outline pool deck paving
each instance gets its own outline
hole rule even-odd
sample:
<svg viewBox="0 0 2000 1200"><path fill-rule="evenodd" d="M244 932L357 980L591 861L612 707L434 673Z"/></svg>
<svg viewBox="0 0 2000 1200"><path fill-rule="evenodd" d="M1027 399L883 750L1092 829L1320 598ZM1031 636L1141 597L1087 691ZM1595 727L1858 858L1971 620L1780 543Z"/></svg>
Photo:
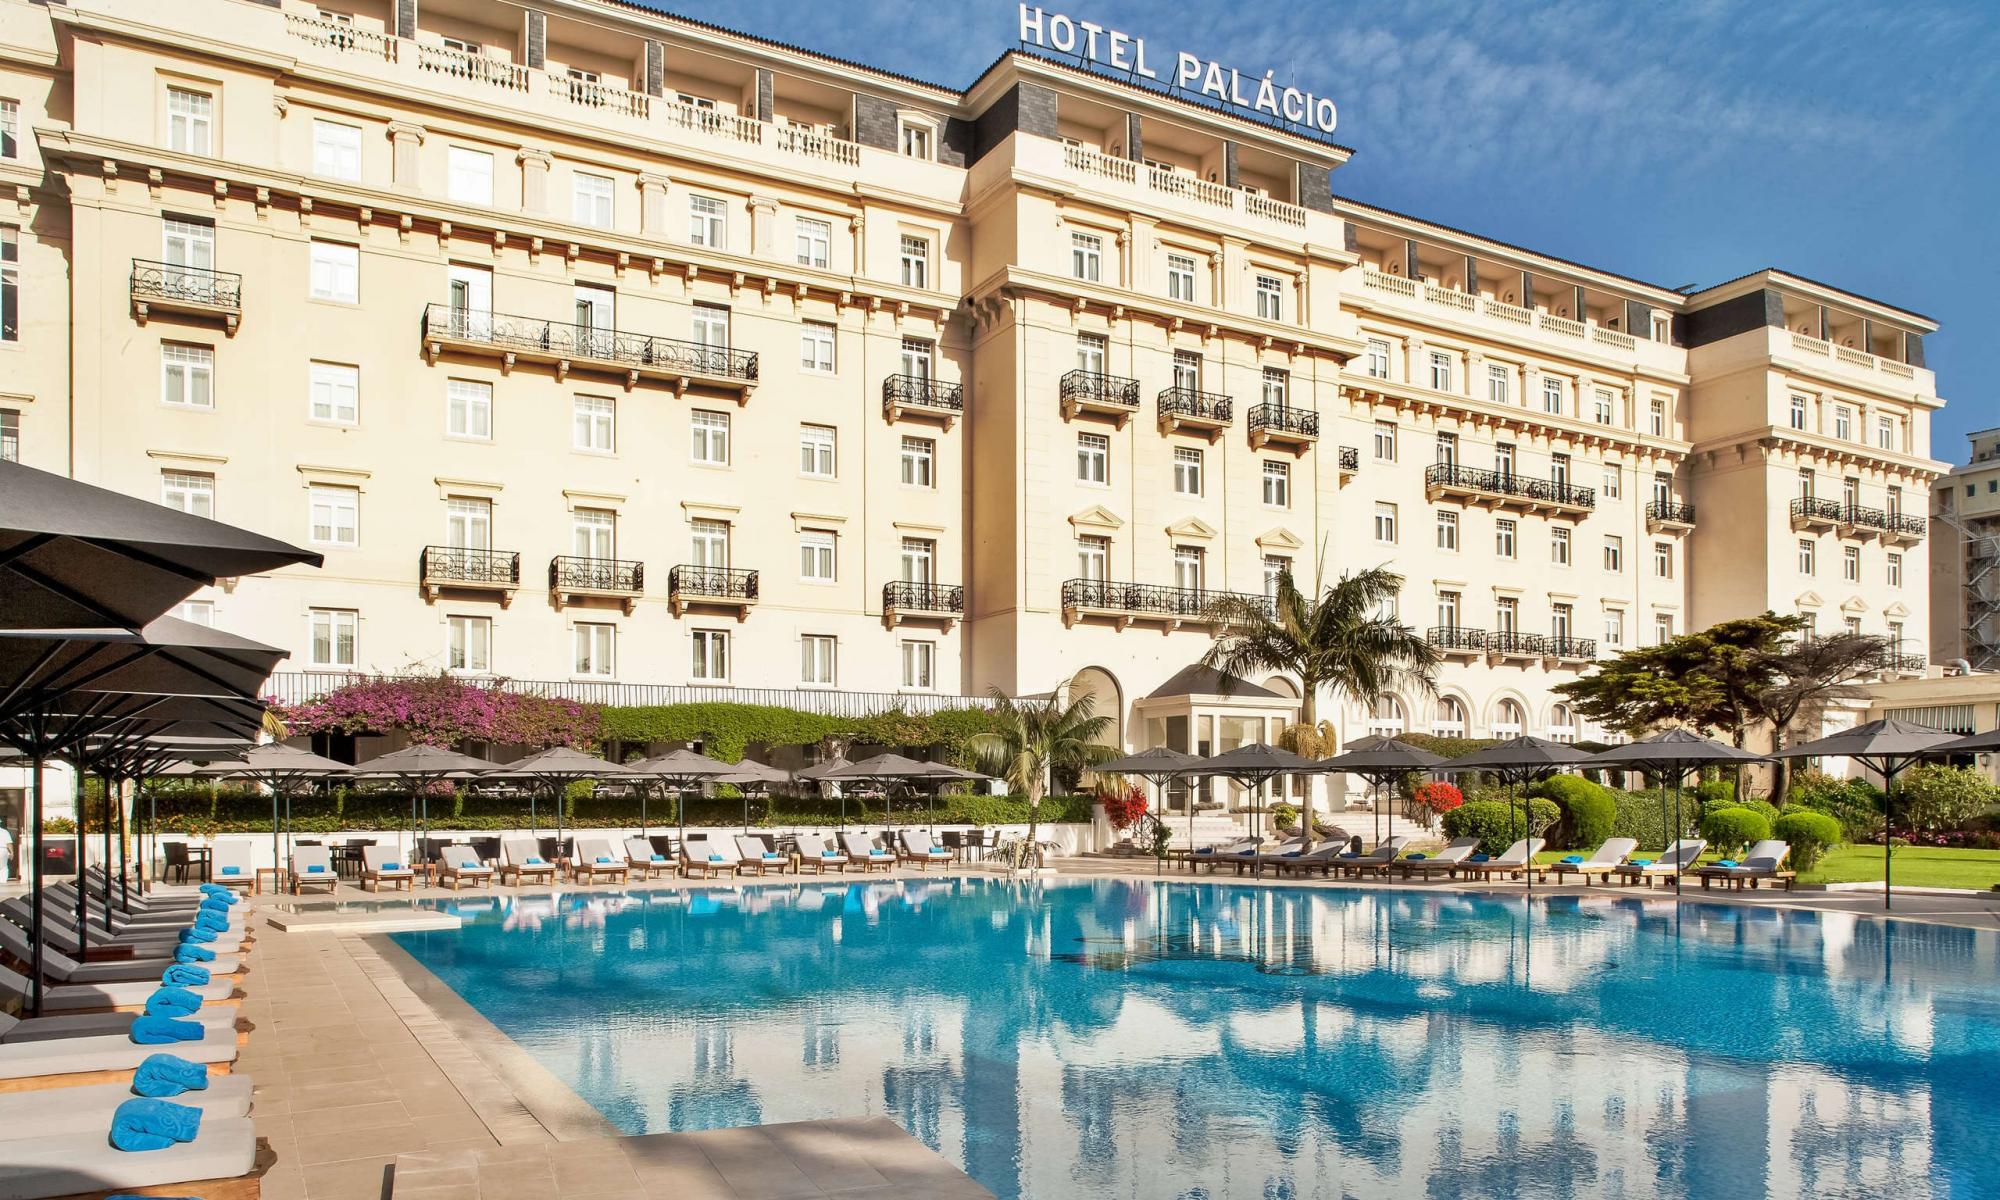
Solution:
<svg viewBox="0 0 2000 1200"><path fill-rule="evenodd" d="M330 902L262 896L250 902L261 929L243 986L242 1014L252 1031L237 1068L255 1079L253 1117L264 1146L266 1200L585 1200L670 1196L692 1200L757 1200L825 1196L870 1200L986 1197L989 1193L885 1118L867 1117L627 1138L388 938L387 929L442 927L434 913L409 911L406 925L393 902L343 884ZM1879 891L1707 891L1688 885L1681 899L1883 916ZM2000 894L1897 893L1895 920L2000 930ZM1258 886L1411 888L1520 894L1522 885L1277 880L1227 874L1197 878ZM1155 878L1150 859L1063 859L1052 878ZM1672 888L1536 886L1537 893L1614 895L1671 905ZM631 884L631 890L755 886L780 880L694 881L673 879ZM547 895L552 888L499 888L504 895ZM1171 868L1157 878L1184 882L1197 877ZM416 899L450 898L451 892L423 888ZM994 877L994 870L970 866L952 873ZM367 910L336 910L357 900L371 902ZM895 878L939 879L899 869Z"/></svg>

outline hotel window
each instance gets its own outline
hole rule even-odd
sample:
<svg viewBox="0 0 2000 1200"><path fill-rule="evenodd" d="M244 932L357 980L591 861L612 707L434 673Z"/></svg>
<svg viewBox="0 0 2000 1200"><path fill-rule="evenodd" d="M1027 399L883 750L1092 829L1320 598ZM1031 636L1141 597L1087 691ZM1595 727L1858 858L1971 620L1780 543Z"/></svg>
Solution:
<svg viewBox="0 0 2000 1200"><path fill-rule="evenodd" d="M350 125L317 119L312 122L312 170L315 175L346 181L358 181L361 175L360 160L360 128Z"/></svg>
<svg viewBox="0 0 2000 1200"><path fill-rule="evenodd" d="M1449 467L1456 466L1458 461L1458 436L1453 433L1438 433L1435 438L1435 461L1437 465Z"/></svg>
<svg viewBox="0 0 2000 1200"><path fill-rule="evenodd" d="M1622 536L1608 535L1604 538L1602 559L1604 572L1616 574L1623 572Z"/></svg>
<svg viewBox="0 0 2000 1200"><path fill-rule="evenodd" d="M1082 536L1077 539L1078 569L1080 579L1102 581L1108 578L1109 539L1101 536Z"/></svg>
<svg viewBox="0 0 2000 1200"><path fill-rule="evenodd" d="M174 471L162 471L161 503L166 507L196 516L211 519L215 518L215 480L213 475Z"/></svg>
<svg viewBox="0 0 2000 1200"><path fill-rule="evenodd" d="M1551 481L1558 488L1566 487L1569 483L1571 458L1566 454L1552 454L1550 459Z"/></svg>
<svg viewBox="0 0 2000 1200"><path fill-rule="evenodd" d="M1496 632L1505 633L1517 632L1519 627L1519 598L1511 596L1496 597L1495 606Z"/></svg>
<svg viewBox="0 0 2000 1200"><path fill-rule="evenodd" d="M1495 552L1498 557L1505 559L1515 559L1517 551L1516 520L1503 518L1496 520L1495 531Z"/></svg>
<svg viewBox="0 0 2000 1200"><path fill-rule="evenodd" d="M1622 647L1624 640L1624 612L1618 609L1607 609L1604 613L1604 641L1608 647Z"/></svg>
<svg viewBox="0 0 2000 1200"><path fill-rule="evenodd" d="M166 405L211 411L214 406L213 384L214 364L213 351L210 347L177 343L164 343L161 348L162 364L162 400Z"/></svg>
<svg viewBox="0 0 2000 1200"><path fill-rule="evenodd" d="M1553 527L1551 531L1551 560L1554 565L1567 566L1571 565L1571 545L1572 539L1571 530L1566 527Z"/></svg>
<svg viewBox="0 0 2000 1200"><path fill-rule="evenodd" d="M493 201L493 157L491 153L455 146L447 150L447 196L452 202L489 207Z"/></svg>
<svg viewBox="0 0 2000 1200"><path fill-rule="evenodd" d="M1666 437L1666 402L1659 398L1655 398L1650 401L1649 410L1649 433L1654 436Z"/></svg>
<svg viewBox="0 0 2000 1200"><path fill-rule="evenodd" d="M726 307L702 304L693 305L692 319L693 340L701 346L718 349L727 349L730 344L730 310Z"/></svg>
<svg viewBox="0 0 2000 1200"><path fill-rule="evenodd" d="M1378 462L1397 462L1397 427L1394 422L1378 421L1374 423L1373 446L1373 457Z"/></svg>
<svg viewBox="0 0 2000 1200"><path fill-rule="evenodd" d="M730 560L730 527L727 521L697 519L690 523L691 566L720 570L728 568Z"/></svg>
<svg viewBox="0 0 2000 1200"><path fill-rule="evenodd" d="M935 444L933 440L915 437L902 437L900 452L900 481L905 486L924 488L934 488L934 472Z"/></svg>
<svg viewBox="0 0 2000 1200"><path fill-rule="evenodd" d="M208 93L170 86L167 90L168 148L173 151L205 156L211 153L213 125L213 97Z"/></svg>
<svg viewBox="0 0 2000 1200"><path fill-rule="evenodd" d="M453 379L447 383L447 433L450 437L489 441L492 435L492 385L488 383Z"/></svg>
<svg viewBox="0 0 2000 1200"><path fill-rule="evenodd" d="M1673 578L1673 548L1670 542L1656 542L1653 547L1653 573L1656 578L1669 579Z"/></svg>
<svg viewBox="0 0 2000 1200"><path fill-rule="evenodd" d="M901 365L903 374L918 380L927 381L933 377L934 348L933 343L919 339L906 338L901 341Z"/></svg>
<svg viewBox="0 0 2000 1200"><path fill-rule="evenodd" d="M1858 636L1861 632L1861 621L1859 617L1850 616L1843 619L1844 632L1850 636Z"/></svg>
<svg viewBox="0 0 2000 1200"><path fill-rule="evenodd" d="M615 451L615 401L609 397L577 396L573 400L573 448L582 451L607 454Z"/></svg>
<svg viewBox="0 0 2000 1200"><path fill-rule="evenodd" d="M19 108L18 101L8 98L0 98L0 159L15 159L19 157Z"/></svg>
<svg viewBox="0 0 2000 1200"><path fill-rule="evenodd" d="M1198 353L1184 350L1176 350L1173 355L1172 364L1173 388L1197 392L1200 388L1202 360Z"/></svg>
<svg viewBox="0 0 2000 1200"><path fill-rule="evenodd" d="M929 255L930 243L922 237L902 235L900 239L900 261L901 281L904 286L919 289L929 288Z"/></svg>
<svg viewBox="0 0 2000 1200"><path fill-rule="evenodd" d="M1619 499L1622 493L1622 465L1616 462L1607 462L1603 467L1601 491L1604 499Z"/></svg>
<svg viewBox="0 0 2000 1200"><path fill-rule="evenodd" d="M354 610L315 608L309 611L309 665L314 667L352 669L357 666L358 612Z"/></svg>
<svg viewBox="0 0 2000 1200"><path fill-rule="evenodd" d="M1500 405L1510 404L1511 372L1508 367L1501 365L1489 365L1487 374L1488 382L1489 402Z"/></svg>
<svg viewBox="0 0 2000 1200"><path fill-rule="evenodd" d="M906 640L901 642L902 688L914 690L932 690L935 685L935 642Z"/></svg>
<svg viewBox="0 0 2000 1200"><path fill-rule="evenodd" d="M1614 424L1615 395L1612 391L1601 389L1594 389L1593 406L1593 415L1596 423L1604 425Z"/></svg>
<svg viewBox="0 0 2000 1200"><path fill-rule="evenodd" d="M1861 574L1861 559L1859 547L1850 545L1843 548L1843 557L1842 574L1844 582L1855 583L1860 582Z"/></svg>
<svg viewBox="0 0 2000 1200"><path fill-rule="evenodd" d="M902 582L930 586L935 583L936 544L934 540L907 537L900 540L900 566Z"/></svg>
<svg viewBox="0 0 2000 1200"><path fill-rule="evenodd" d="M1836 406L1834 422L1834 437L1840 440L1853 440L1853 419L1852 410L1845 406Z"/></svg>
<svg viewBox="0 0 2000 1200"><path fill-rule="evenodd" d="M484 51L482 45L476 41L446 35L440 38L445 48L462 56L472 58L479 58L484 56Z"/></svg>
<svg viewBox="0 0 2000 1200"><path fill-rule="evenodd" d="M1903 582L1903 554L1891 552L1887 556L1887 584L1892 587L1901 587Z"/></svg>
<svg viewBox="0 0 2000 1200"><path fill-rule="evenodd" d="M1205 554L1199 546L1177 545L1174 549L1174 584L1181 590L1198 592L1204 589L1205 579Z"/></svg>
<svg viewBox="0 0 2000 1200"><path fill-rule="evenodd" d="M1274 276L1258 275L1255 280L1256 312L1258 318L1273 321L1283 321L1283 304L1284 284L1282 279Z"/></svg>
<svg viewBox="0 0 2000 1200"><path fill-rule="evenodd" d="M1432 735L1443 737L1463 737L1466 729L1465 705L1455 697L1445 696L1439 698L1431 728Z"/></svg>
<svg viewBox="0 0 2000 1200"><path fill-rule="evenodd" d="M931 161L934 157L934 130L926 125L906 120L900 123L899 138L899 149L902 156Z"/></svg>
<svg viewBox="0 0 2000 1200"><path fill-rule="evenodd" d="M353 426L358 422L358 370L357 366L314 361L309 366L309 418L314 421Z"/></svg>
<svg viewBox="0 0 2000 1200"><path fill-rule="evenodd" d="M614 676L614 656L615 628L609 623L578 623L573 628L574 676L608 678Z"/></svg>
<svg viewBox="0 0 2000 1200"><path fill-rule="evenodd" d="M0 224L0 343L14 343L19 341L19 323L20 288L18 270L19 248L17 228Z"/></svg>
<svg viewBox="0 0 2000 1200"><path fill-rule="evenodd" d="M1573 605L1566 603L1556 603L1551 605L1551 636L1558 639L1567 639L1572 636L1574 627L1573 614Z"/></svg>
<svg viewBox="0 0 2000 1200"><path fill-rule="evenodd" d="M1797 478L1797 494L1798 498L1810 499L1815 495L1816 479L1814 470L1809 469L1800 469Z"/></svg>
<svg viewBox="0 0 2000 1200"><path fill-rule="evenodd" d="M827 221L802 217L796 217L795 222L795 241L796 259L799 264L822 269L828 268L830 263L831 224Z"/></svg>
<svg viewBox="0 0 2000 1200"><path fill-rule="evenodd" d="M1798 571L1801 575L1812 576L1816 574L1816 542L1809 539L1800 539L1797 543L1797 565Z"/></svg>
<svg viewBox="0 0 2000 1200"><path fill-rule="evenodd" d="M1430 387L1435 390L1447 392L1452 391L1452 376L1453 360L1450 354L1444 352L1432 351L1429 357L1430 374L1429 375Z"/></svg>
<svg viewBox="0 0 2000 1200"><path fill-rule="evenodd" d="M358 542L358 489L351 487L316 485L309 488L309 540L315 544L353 548Z"/></svg>
<svg viewBox="0 0 2000 1200"><path fill-rule="evenodd" d="M1850 508L1858 506L1860 500L1860 482L1858 478L1850 477L1843 480L1842 497L1842 504Z"/></svg>
<svg viewBox="0 0 2000 1200"><path fill-rule="evenodd" d="M823 583L832 583L836 581L836 546L835 535L826 531L805 531L800 534L799 544L800 554L800 578L802 582Z"/></svg>
<svg viewBox="0 0 2000 1200"><path fill-rule="evenodd" d="M1266 367L1262 373L1262 399L1265 404L1282 409L1288 405L1289 373L1283 369Z"/></svg>
<svg viewBox="0 0 2000 1200"><path fill-rule="evenodd" d="M1883 416L1878 418L1877 427L1877 440L1878 448L1885 450L1893 450L1895 446L1895 422L1891 417Z"/></svg>
<svg viewBox="0 0 2000 1200"><path fill-rule="evenodd" d="M1808 397L1794 393L1790 398L1789 421L1791 429L1802 431L1808 428Z"/></svg>
<svg viewBox="0 0 2000 1200"><path fill-rule="evenodd" d="M1102 238L1097 235L1073 232L1071 241L1072 249L1072 276L1083 281L1096 282L1101 279L1102 255Z"/></svg>
<svg viewBox="0 0 2000 1200"><path fill-rule="evenodd" d="M807 322L801 325L801 369L822 373L832 373L835 369L835 332L831 325L814 322Z"/></svg>
<svg viewBox="0 0 2000 1200"><path fill-rule="evenodd" d="M1267 598L1274 598L1278 595L1283 579L1291 573L1292 561L1289 557L1266 555L1262 561L1262 574L1264 594Z"/></svg>
<svg viewBox="0 0 2000 1200"><path fill-rule="evenodd" d="M1176 494L1199 497L1203 494L1203 455L1200 449L1177 447L1173 453L1173 485Z"/></svg>
<svg viewBox="0 0 2000 1200"><path fill-rule="evenodd" d="M1104 374L1107 364L1108 342L1104 336L1092 334L1079 334L1077 341L1077 365L1079 369L1092 374Z"/></svg>
<svg viewBox="0 0 2000 1200"><path fill-rule="evenodd" d="M719 683L728 681L729 661L729 635L727 631L719 630L698 629L691 632L691 647L692 655L690 673L691 679L697 682Z"/></svg>
<svg viewBox="0 0 2000 1200"><path fill-rule="evenodd" d="M1673 504L1672 475L1664 472L1655 474L1652 483L1652 503L1659 509L1663 511Z"/></svg>
<svg viewBox="0 0 2000 1200"><path fill-rule="evenodd" d="M315 300L352 304L358 303L358 247L352 244L316 241L311 242L309 268L309 296Z"/></svg>
<svg viewBox="0 0 2000 1200"><path fill-rule="evenodd" d="M20 462L20 413L15 409L0 409L0 461L13 462Z"/></svg>
<svg viewBox="0 0 2000 1200"><path fill-rule="evenodd" d="M801 650L801 666L800 683L810 686L833 686L836 682L836 638L826 635L802 635L800 640Z"/></svg>
<svg viewBox="0 0 2000 1200"><path fill-rule="evenodd" d="M1888 515L1897 516L1901 515L1903 508L1903 491L1900 486L1890 485L1886 491L1886 508Z"/></svg>
<svg viewBox="0 0 2000 1200"><path fill-rule="evenodd" d="M1391 349L1388 341L1380 339L1370 339L1366 344L1366 374L1373 378L1388 379L1390 375Z"/></svg>
<svg viewBox="0 0 2000 1200"><path fill-rule="evenodd" d="M1108 460L1109 436L1090 433L1079 433L1077 445L1077 479L1081 482L1094 485L1108 485Z"/></svg>
<svg viewBox="0 0 2000 1200"><path fill-rule="evenodd" d="M1190 303L1194 302L1195 276L1195 260L1190 256L1170 253L1167 257L1167 271L1168 293L1170 299Z"/></svg>
<svg viewBox="0 0 2000 1200"><path fill-rule="evenodd" d="M573 221L578 224L608 230L613 224L613 181L610 177L576 170L572 175ZM705 245L718 244L696 242Z"/></svg>
<svg viewBox="0 0 2000 1200"><path fill-rule="evenodd" d="M1379 544L1394 545L1398 541L1397 518L1397 507L1394 503L1379 502L1374 505L1374 517L1373 524L1375 541Z"/></svg>
<svg viewBox="0 0 2000 1200"><path fill-rule="evenodd" d="M446 543L449 547L472 550L491 550L492 505L489 499L456 497L447 499L446 512L447 523Z"/></svg>
<svg viewBox="0 0 2000 1200"><path fill-rule="evenodd" d="M691 244L714 249L726 248L726 205L721 199L702 195L691 195L689 199L689 239Z"/></svg>
<svg viewBox="0 0 2000 1200"><path fill-rule="evenodd" d="M691 414L691 462L709 465L728 465L730 450L730 415L726 412L714 410L694 410Z"/></svg>
<svg viewBox="0 0 2000 1200"><path fill-rule="evenodd" d="M836 430L832 427L814 424L801 425L800 442L800 474L811 478L832 479L836 474Z"/></svg>
<svg viewBox="0 0 2000 1200"><path fill-rule="evenodd" d="M1566 388L1564 381L1558 378L1544 376L1542 394L1545 414L1561 415L1565 409Z"/></svg>
<svg viewBox="0 0 2000 1200"><path fill-rule="evenodd" d="M1459 548L1459 513L1448 510L1436 510L1435 515L1436 528L1435 533L1436 548L1455 553Z"/></svg>
<svg viewBox="0 0 2000 1200"><path fill-rule="evenodd" d="M1503 443L1496 443L1494 452L1495 458L1495 471L1502 476L1511 476L1515 473L1516 459L1516 448L1513 444Z"/></svg>
<svg viewBox="0 0 2000 1200"><path fill-rule="evenodd" d="M1263 460L1261 473L1264 505L1282 508L1289 507L1290 481L1289 464L1281 461Z"/></svg>
<svg viewBox="0 0 2000 1200"><path fill-rule="evenodd" d="M1672 640L1674 636L1674 620L1671 614L1655 614L1654 621L1654 636L1655 644L1662 645Z"/></svg>
<svg viewBox="0 0 2000 1200"><path fill-rule="evenodd" d="M1439 626L1449 629L1457 629L1462 627L1461 593L1455 591L1440 591L1437 595L1437 622Z"/></svg>
<svg viewBox="0 0 2000 1200"><path fill-rule="evenodd" d="M591 560L613 560L616 556L616 517L612 511L601 509L574 509L571 514L572 530L572 552L575 557Z"/></svg>

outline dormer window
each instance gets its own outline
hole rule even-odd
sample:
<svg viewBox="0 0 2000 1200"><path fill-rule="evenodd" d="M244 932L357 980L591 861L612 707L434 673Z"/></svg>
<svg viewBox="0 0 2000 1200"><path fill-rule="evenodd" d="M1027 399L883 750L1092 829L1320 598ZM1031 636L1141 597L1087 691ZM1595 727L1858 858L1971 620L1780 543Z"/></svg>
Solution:
<svg viewBox="0 0 2000 1200"><path fill-rule="evenodd" d="M935 160L936 130L930 123L905 116L899 123L898 148L902 156L925 160Z"/></svg>

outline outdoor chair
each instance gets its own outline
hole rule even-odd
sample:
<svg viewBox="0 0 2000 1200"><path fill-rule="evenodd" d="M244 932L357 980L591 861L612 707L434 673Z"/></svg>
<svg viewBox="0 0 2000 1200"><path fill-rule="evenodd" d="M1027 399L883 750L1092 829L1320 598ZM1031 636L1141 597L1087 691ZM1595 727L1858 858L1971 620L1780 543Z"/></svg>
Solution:
<svg viewBox="0 0 2000 1200"><path fill-rule="evenodd" d="M727 852L718 845L713 845L706 834L690 834L683 843L681 850L682 871L690 877L698 874L707 879L726 872L732 875L736 873L739 857L732 848Z"/></svg>
<svg viewBox="0 0 2000 1200"><path fill-rule="evenodd" d="M181 882L186 883L191 865L191 860L187 843L175 841L163 843L163 877L177 872Z"/></svg>
<svg viewBox="0 0 2000 1200"><path fill-rule="evenodd" d="M364 890L380 892L384 882L407 891L413 889L415 873L406 863L401 862L393 848L377 845L362 847L362 866L359 876L359 881Z"/></svg>
<svg viewBox="0 0 2000 1200"><path fill-rule="evenodd" d="M949 865L952 860L951 850L935 845L926 831L904 831L901 835L897 857L898 861L917 864L920 870L927 870L929 865Z"/></svg>
<svg viewBox="0 0 2000 1200"><path fill-rule="evenodd" d="M1427 880L1443 873L1456 879L1459 867L1476 852L1481 840L1476 837L1467 837L1454 840L1434 854L1406 856L1395 861L1392 865L1405 881L1420 875Z"/></svg>
<svg viewBox="0 0 2000 1200"><path fill-rule="evenodd" d="M738 872L753 870L761 876L771 869L783 874L791 864L790 858L775 851L761 838L753 835L738 835L735 840L738 857Z"/></svg>
<svg viewBox="0 0 2000 1200"><path fill-rule="evenodd" d="M1334 872L1350 874L1357 880L1369 874L1378 874L1385 880L1400 855L1413 839L1406 835L1397 835L1389 838L1374 848L1370 853L1351 859L1337 859L1334 864Z"/></svg>
<svg viewBox="0 0 2000 1200"><path fill-rule="evenodd" d="M648 839L641 837L631 837L624 840L623 849L628 868L645 880L662 873L671 874L674 868L672 860L664 853L656 850Z"/></svg>
<svg viewBox="0 0 2000 1200"><path fill-rule="evenodd" d="M490 888L495 880L495 871L481 862L468 844L455 843L444 846L437 861L439 886L449 885L454 891L459 891L468 880L476 887L482 884Z"/></svg>
<svg viewBox="0 0 2000 1200"><path fill-rule="evenodd" d="M1588 856L1573 856L1541 868L1537 873L1539 878L1545 882L1554 874L1558 883L1563 883L1568 875L1577 874L1586 885L1594 874L1606 883L1614 871L1630 855L1637 845L1636 838L1610 838Z"/></svg>
<svg viewBox="0 0 2000 1200"><path fill-rule="evenodd" d="M827 870L832 869L844 874L848 863L848 855L830 846L823 834L802 834L797 837L798 863L800 871L810 868L814 874L824 874Z"/></svg>
<svg viewBox="0 0 2000 1200"><path fill-rule="evenodd" d="M297 844L290 858L290 889L294 895L301 895L307 887L323 888L328 893L334 892L338 881L329 853L324 846Z"/></svg>
<svg viewBox="0 0 2000 1200"><path fill-rule="evenodd" d="M1795 872L1780 869L1790 853L1788 843L1781 840L1767 839L1753 845L1740 862L1730 863L1725 860L1699 868L1694 873L1701 879L1703 888L1708 889L1713 881L1720 880L1736 889L1756 888L1760 880L1783 883L1786 891L1794 890Z"/></svg>
<svg viewBox="0 0 2000 1200"><path fill-rule="evenodd" d="M510 837L501 839L498 872L501 883L519 886L531 881L544 884L554 884L558 869L554 862L542 855L537 839L530 837Z"/></svg>
<svg viewBox="0 0 2000 1200"><path fill-rule="evenodd" d="M1343 841L1334 840L1320 842L1311 849L1288 855L1280 856L1269 864L1280 873L1304 874L1315 871L1323 875L1330 875L1346 845Z"/></svg>
<svg viewBox="0 0 2000 1200"><path fill-rule="evenodd" d="M628 882L630 869L623 850L613 846L609 839L589 839L577 838L574 843L570 877L577 883L594 883L600 879L613 880L621 883Z"/></svg>
<svg viewBox="0 0 2000 1200"><path fill-rule="evenodd" d="M1520 878L1527 874L1535 856L1546 844L1541 838L1524 838L1518 840L1500 855L1483 859L1476 855L1471 856L1456 869L1468 877L1476 877L1489 880L1496 875L1503 875L1509 878Z"/></svg>
<svg viewBox="0 0 2000 1200"><path fill-rule="evenodd" d="M214 881L232 889L251 890L255 885L255 874L250 843L243 839L221 839L214 843L211 851L214 870Z"/></svg>
<svg viewBox="0 0 2000 1200"><path fill-rule="evenodd" d="M1613 869L1622 884L1631 885L1643 882L1649 889L1654 879L1671 879L1692 870L1707 845L1704 839L1681 839L1657 860L1630 860Z"/></svg>
<svg viewBox="0 0 2000 1200"><path fill-rule="evenodd" d="M887 851L875 845L865 833L840 834L840 846L847 854L849 865L862 867L864 873L878 869L887 872L892 871L895 863L895 857Z"/></svg>

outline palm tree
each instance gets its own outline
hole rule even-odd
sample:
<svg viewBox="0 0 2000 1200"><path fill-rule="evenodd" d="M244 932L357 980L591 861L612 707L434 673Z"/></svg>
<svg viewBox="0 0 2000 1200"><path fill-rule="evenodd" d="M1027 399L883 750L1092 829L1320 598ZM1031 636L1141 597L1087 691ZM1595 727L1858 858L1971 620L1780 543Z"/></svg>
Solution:
<svg viewBox="0 0 2000 1200"><path fill-rule="evenodd" d="M1397 618L1389 606L1399 594L1404 578L1383 565L1344 575L1330 587L1324 584L1323 564L1311 595L1297 589L1288 570L1280 575L1275 596L1268 601L1255 597L1227 596L1212 603L1208 615L1225 631L1202 657L1201 664L1233 678L1266 671L1285 672L1297 678L1302 692L1299 724L1317 729L1317 696L1322 687L1371 707L1383 697L1412 685L1431 693L1441 654L1423 635ZM1304 820L1308 839L1312 838L1312 820Z"/></svg>
<svg viewBox="0 0 2000 1200"><path fill-rule="evenodd" d="M970 743L984 770L1005 780L1012 790L1026 795L1030 806L1029 854L1038 856L1039 807L1051 774L1055 769L1087 767L1115 756L1116 749L1098 740L1115 721L1111 715L1094 715L1094 697L1085 694L1067 703L1056 697L1014 699L995 688L993 692L995 730L976 735Z"/></svg>

